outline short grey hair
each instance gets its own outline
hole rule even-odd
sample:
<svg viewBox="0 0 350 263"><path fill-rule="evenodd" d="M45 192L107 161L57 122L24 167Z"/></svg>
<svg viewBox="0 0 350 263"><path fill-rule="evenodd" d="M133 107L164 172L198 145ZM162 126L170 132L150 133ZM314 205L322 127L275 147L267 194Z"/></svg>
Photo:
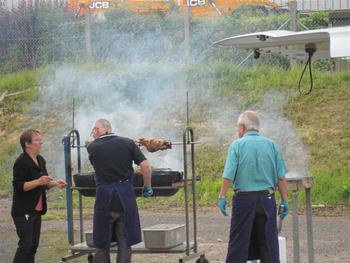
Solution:
<svg viewBox="0 0 350 263"><path fill-rule="evenodd" d="M96 120L94 126L98 126L100 128L105 131L110 132L112 131L112 127L110 121L106 120L108 119L102 118L100 118Z"/></svg>
<svg viewBox="0 0 350 263"><path fill-rule="evenodd" d="M237 124L238 126L240 125L244 125L247 131L248 130L259 130L260 123L259 120L258 115L256 112L252 111L245 111L239 116Z"/></svg>

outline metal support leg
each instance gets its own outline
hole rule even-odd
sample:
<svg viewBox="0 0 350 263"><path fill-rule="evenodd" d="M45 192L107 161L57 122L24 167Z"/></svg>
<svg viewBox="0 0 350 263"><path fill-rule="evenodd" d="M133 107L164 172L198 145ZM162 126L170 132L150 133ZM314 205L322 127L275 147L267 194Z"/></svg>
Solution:
<svg viewBox="0 0 350 263"><path fill-rule="evenodd" d="M312 213L311 194L311 188L307 188L305 189L306 197L306 214L307 232L308 252L308 262L310 263L314 263L314 252L313 237L312 218Z"/></svg>
<svg viewBox="0 0 350 263"><path fill-rule="evenodd" d="M292 213L293 225L293 255L294 263L300 263L300 258L299 239L299 229L298 210L298 199L297 192L292 191L292 205L293 209Z"/></svg>
<svg viewBox="0 0 350 263"><path fill-rule="evenodd" d="M64 152L65 164L65 176L67 184L66 191L66 203L67 217L67 221L68 241L70 245L74 245L74 235L73 228L74 230L73 221L73 195L71 187L72 187L71 172L72 174L71 160L70 139L70 135L63 137Z"/></svg>
<svg viewBox="0 0 350 263"><path fill-rule="evenodd" d="M185 204L185 210L186 230L186 255L189 256L190 254L190 249L189 230L189 203L188 190L188 175L187 164L188 166L187 159L187 148L186 141L188 135L187 130L187 128L183 134L183 148L184 168L184 184Z"/></svg>
<svg viewBox="0 0 350 263"><path fill-rule="evenodd" d="M84 242L84 236L83 219L83 209L82 196L80 192L79 193L79 210L80 226L80 242Z"/></svg>
<svg viewBox="0 0 350 263"><path fill-rule="evenodd" d="M193 227L194 247L194 252L196 253L198 252L197 235L197 214L196 191L196 182L195 165L194 146L194 144L191 144L191 165L192 179L192 190L193 210ZM193 130L191 129L189 129L191 143L194 141L194 137Z"/></svg>

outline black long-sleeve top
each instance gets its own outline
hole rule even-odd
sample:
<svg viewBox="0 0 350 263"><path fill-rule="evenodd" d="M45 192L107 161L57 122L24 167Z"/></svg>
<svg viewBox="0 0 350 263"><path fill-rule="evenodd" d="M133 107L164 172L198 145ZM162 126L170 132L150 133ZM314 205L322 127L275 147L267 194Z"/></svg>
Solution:
<svg viewBox="0 0 350 263"><path fill-rule="evenodd" d="M25 151L16 159L13 168L13 199L11 213L13 217L22 216L26 214L30 214L35 212L35 208L38 203L41 193L42 195L42 209L41 214L45 214L47 210L46 193L47 186L39 186L35 188L28 191L23 191L24 183L37 179L44 175L48 175L46 168L46 162L44 158L40 155L37 156L38 166Z"/></svg>

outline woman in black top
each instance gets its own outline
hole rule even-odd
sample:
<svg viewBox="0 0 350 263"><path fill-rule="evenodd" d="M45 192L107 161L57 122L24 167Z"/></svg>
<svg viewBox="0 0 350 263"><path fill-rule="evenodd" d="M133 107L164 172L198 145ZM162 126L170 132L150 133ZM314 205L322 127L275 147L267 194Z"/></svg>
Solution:
<svg viewBox="0 0 350 263"><path fill-rule="evenodd" d="M30 129L23 132L20 138L20 142L23 152L16 160L13 169L13 200L11 212L19 239L18 246L13 263L34 263L35 254L39 243L41 224L41 215L45 214L47 209L46 198L46 190L53 187L64 188L67 184L62 180L53 180L48 174L46 168L45 159L39 154L42 148L43 142L41 135L39 131Z"/></svg>

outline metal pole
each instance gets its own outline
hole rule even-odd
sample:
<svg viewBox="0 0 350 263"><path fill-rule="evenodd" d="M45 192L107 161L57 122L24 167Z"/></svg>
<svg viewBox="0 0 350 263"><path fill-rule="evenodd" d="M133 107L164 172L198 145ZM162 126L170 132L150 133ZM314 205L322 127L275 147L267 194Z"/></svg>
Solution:
<svg viewBox="0 0 350 263"><path fill-rule="evenodd" d="M292 193L292 205L293 211L292 209L293 228L293 255L294 263L300 263L300 259L299 242L299 229L298 210L298 198L297 193L298 192L294 191Z"/></svg>
<svg viewBox="0 0 350 263"><path fill-rule="evenodd" d="M185 210L186 230L186 255L189 256L190 249L189 232L189 216L188 197L188 184L187 179L188 181L187 164L187 146L186 141L187 133L187 129L186 129L183 134L183 149L184 169L184 182L185 202Z"/></svg>
<svg viewBox="0 0 350 263"><path fill-rule="evenodd" d="M306 199L306 213L307 231L308 251L308 255L309 263L314 263L314 250L313 237L312 218L312 212L311 193L311 188L307 188L305 189Z"/></svg>
<svg viewBox="0 0 350 263"><path fill-rule="evenodd" d="M197 205L196 198L196 184L195 165L195 157L194 144L191 144L191 155L192 175L192 184L193 204L193 224L194 230L193 228L194 242L194 251L196 254L198 250L197 239L197 222L196 203ZM194 140L194 133L192 128L189 127L187 128L190 134L190 141L193 142Z"/></svg>
<svg viewBox="0 0 350 263"><path fill-rule="evenodd" d="M85 35L86 53L86 60L88 60L88 61L92 58L91 41L91 26L90 7L85 5Z"/></svg>
<svg viewBox="0 0 350 263"><path fill-rule="evenodd" d="M189 101L188 90L186 93L186 115L187 127L189 127L190 120L189 119Z"/></svg>
<svg viewBox="0 0 350 263"><path fill-rule="evenodd" d="M81 243L84 242L84 234L83 217L83 209L82 196L80 192L79 193L79 210L80 226L80 241Z"/></svg>
<svg viewBox="0 0 350 263"><path fill-rule="evenodd" d="M68 241L70 245L74 245L74 241L73 222L73 212L72 191L72 187L71 166L71 160L70 139L70 135L66 136L64 136L63 141L64 149L65 171L65 176L67 185L66 190L66 203L67 221Z"/></svg>
<svg viewBox="0 0 350 263"><path fill-rule="evenodd" d="M291 0L293 1L289 2L290 14L290 30L293 31L297 31L297 2L295 0Z"/></svg>
<svg viewBox="0 0 350 263"><path fill-rule="evenodd" d="M81 193L79 191L79 210L80 228L80 239L82 243L84 240L84 235L83 216L83 202ZM77 172L80 173L81 173L81 147L77 147ZM78 131L73 129L72 134L75 134L76 138L76 145L79 146L80 146L80 135Z"/></svg>
<svg viewBox="0 0 350 263"><path fill-rule="evenodd" d="M70 245L74 245L74 232L73 209L73 205L72 172L71 149L71 140L74 144L74 139L76 139L77 145L80 145L80 136L78 130L73 130L68 133L68 135L63 138L64 151L65 169L65 175L67 184L66 191L66 201L67 221L68 241ZM78 173L82 172L81 171L81 152L80 147L77 147L78 169ZM81 231L80 236L82 240L82 220L80 223ZM79 200L79 205L82 206L81 200ZM82 219L82 211L81 216Z"/></svg>
<svg viewBox="0 0 350 263"><path fill-rule="evenodd" d="M72 129L76 128L75 127L75 99L73 96L72 107Z"/></svg>
<svg viewBox="0 0 350 263"><path fill-rule="evenodd" d="M185 38L184 42L185 46L185 56L187 60L190 56L190 7L188 4L188 0L187 3L185 7L184 20L184 30Z"/></svg>

